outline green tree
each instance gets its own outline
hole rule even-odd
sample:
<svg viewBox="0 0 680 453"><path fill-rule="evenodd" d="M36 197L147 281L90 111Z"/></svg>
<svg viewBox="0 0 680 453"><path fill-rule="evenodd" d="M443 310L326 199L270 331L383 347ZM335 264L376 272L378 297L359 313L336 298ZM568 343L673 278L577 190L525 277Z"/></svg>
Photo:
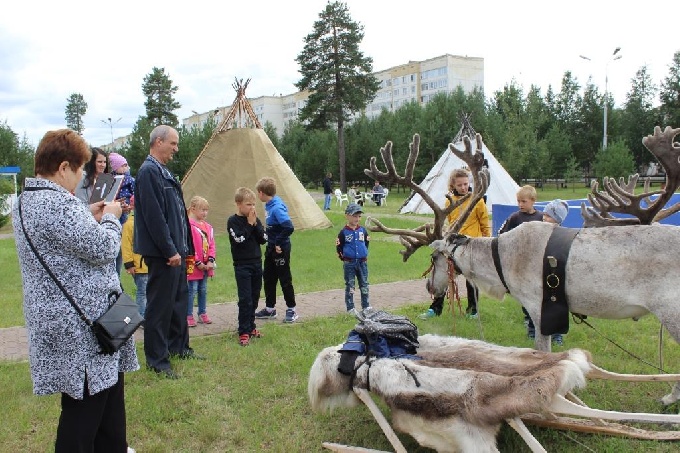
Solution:
<svg viewBox="0 0 680 453"><path fill-rule="evenodd" d="M67 99L67 105L65 111L66 126L81 135L84 130L83 117L86 113L89 105L86 103L82 94L78 93L72 93Z"/></svg>
<svg viewBox="0 0 680 453"><path fill-rule="evenodd" d="M148 155L150 143L149 142L151 130L154 128L145 117L139 117L132 130L125 145L118 150L119 153L125 156L130 167L131 174L135 175L137 171Z"/></svg>
<svg viewBox="0 0 680 453"><path fill-rule="evenodd" d="M264 130L267 135L274 146L279 150L280 138L274 125L270 121L266 121L263 127Z"/></svg>
<svg viewBox="0 0 680 453"><path fill-rule="evenodd" d="M617 179L622 177L626 178L632 174L634 169L634 160L631 152L623 140L617 140L605 149L600 149L595 158L593 169L598 180L606 176Z"/></svg>
<svg viewBox="0 0 680 453"><path fill-rule="evenodd" d="M661 84L660 95L662 119L663 120L662 129L666 126L676 127L680 127L680 50L674 53L672 64L669 67L669 73L664 79Z"/></svg>
<svg viewBox="0 0 680 453"><path fill-rule="evenodd" d="M0 166L16 166L20 167L20 172L17 178L17 185L22 188L25 177L34 175L34 155L35 151L34 147L30 145L26 136L20 140L18 136L6 122L0 124Z"/></svg>
<svg viewBox="0 0 680 453"><path fill-rule="evenodd" d="M356 113L362 111L373 98L379 87L379 82L372 74L372 58L364 56L358 47L364 37L363 26L351 20L347 4L337 1L328 3L314 24L313 31L304 38L304 50L296 57L302 77L295 85L301 91L306 90L310 92L306 105L300 110L299 119L313 129L326 129L331 123L337 126L337 144L341 190L346 192L346 164L344 131L346 122Z"/></svg>
<svg viewBox="0 0 680 453"><path fill-rule="evenodd" d="M181 107L181 104L173 98L179 87L174 86L169 76L165 73L165 69L154 67L151 73L144 77L142 88L146 100L144 104L146 109L146 118L153 127L164 124L177 128L179 122L177 116L173 112Z"/></svg>
<svg viewBox="0 0 680 453"><path fill-rule="evenodd" d="M658 89L651 79L646 65L637 70L635 77L631 80L632 88L627 94L622 114L623 136L634 157L637 169L652 157L642 143L642 138L653 132L654 126L660 123L658 111L653 105L653 100Z"/></svg>

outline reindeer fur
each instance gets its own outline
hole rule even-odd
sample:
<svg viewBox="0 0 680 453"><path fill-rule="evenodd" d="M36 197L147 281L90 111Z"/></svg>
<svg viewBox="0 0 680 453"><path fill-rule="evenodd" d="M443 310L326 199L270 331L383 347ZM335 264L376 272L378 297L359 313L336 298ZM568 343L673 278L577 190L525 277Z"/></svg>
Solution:
<svg viewBox="0 0 680 453"><path fill-rule="evenodd" d="M495 438L501 423L505 420L529 413L540 413L546 411L554 395L564 395L572 389L585 386L585 375L592 369L588 352L576 349L560 353L550 353L527 348L502 347L481 341L431 335L419 336L418 354L424 360L394 359L379 359L358 368L353 382L355 387L366 388L380 396L391 409L394 427L413 436L420 444L444 452L497 452ZM350 378L336 371L340 360L339 346L327 348L320 352L311 368L308 386L309 401L315 410L331 410L336 407L356 405L359 401L350 387Z"/></svg>

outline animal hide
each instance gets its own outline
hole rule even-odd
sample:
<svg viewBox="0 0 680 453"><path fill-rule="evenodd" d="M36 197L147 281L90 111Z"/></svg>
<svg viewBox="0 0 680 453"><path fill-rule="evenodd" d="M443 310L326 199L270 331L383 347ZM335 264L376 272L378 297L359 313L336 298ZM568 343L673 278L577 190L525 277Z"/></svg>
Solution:
<svg viewBox="0 0 680 453"><path fill-rule="evenodd" d="M526 414L546 412L554 395L564 395L572 389L585 386L585 376L591 369L590 357L586 351L574 349L559 353L549 353L526 348L503 347L480 341L431 335L423 335L418 338L420 345L418 354L423 360L395 359L376 359L358 366L363 358L358 359L353 385L368 390L381 397L391 409L394 428L412 435L421 445L435 449L440 452L497 452L495 438L501 423L505 420ZM308 385L308 394L312 407L318 411L357 405L359 401L350 387L350 377L340 374L337 370L340 359L339 346L327 348L320 352L311 368Z"/></svg>

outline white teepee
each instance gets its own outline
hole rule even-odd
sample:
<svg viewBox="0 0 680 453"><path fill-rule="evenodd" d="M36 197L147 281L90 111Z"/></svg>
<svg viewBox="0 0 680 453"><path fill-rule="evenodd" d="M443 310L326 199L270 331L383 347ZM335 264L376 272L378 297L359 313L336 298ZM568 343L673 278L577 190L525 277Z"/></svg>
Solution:
<svg viewBox="0 0 680 453"><path fill-rule="evenodd" d="M493 204L515 205L517 192L519 187L486 146L483 142L482 147L484 156L488 163L488 168L490 176L490 183L486 193L487 197L486 204L490 212ZM445 206L445 195L448 191L448 182L450 174L454 169L467 167L465 163L451 152L447 147L443 154L424 179L419 185L440 206ZM400 213L432 214L432 210L417 193L412 192L400 209ZM473 145L476 134L469 121L469 116L463 116L462 121L462 126L455 138L453 143L456 148L464 150L463 137L465 135L471 138Z"/></svg>

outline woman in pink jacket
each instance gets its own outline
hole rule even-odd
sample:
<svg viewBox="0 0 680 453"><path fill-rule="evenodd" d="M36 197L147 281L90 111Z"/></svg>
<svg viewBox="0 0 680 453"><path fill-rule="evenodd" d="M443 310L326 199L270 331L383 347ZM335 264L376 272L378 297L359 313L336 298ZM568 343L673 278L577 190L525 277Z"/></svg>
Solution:
<svg viewBox="0 0 680 453"><path fill-rule="evenodd" d="M193 272L187 272L188 286L188 300L187 323L189 327L196 327L196 320L193 315L194 298L198 294L198 322L206 324L213 323L206 312L207 298L207 280L214 275L215 261L215 244L213 227L206 220L209 209L209 204L205 198L198 196L194 196L191 201L188 213L195 252L195 263Z"/></svg>

